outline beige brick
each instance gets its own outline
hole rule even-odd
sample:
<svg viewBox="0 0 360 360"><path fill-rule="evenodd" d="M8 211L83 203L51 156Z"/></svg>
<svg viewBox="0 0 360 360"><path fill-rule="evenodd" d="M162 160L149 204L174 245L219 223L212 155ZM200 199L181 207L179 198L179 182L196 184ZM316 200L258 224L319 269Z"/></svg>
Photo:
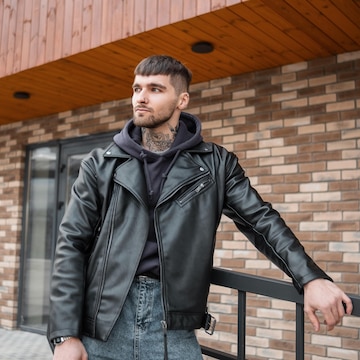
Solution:
<svg viewBox="0 0 360 360"><path fill-rule="evenodd" d="M330 103L336 102L337 99L335 94L325 94L327 95L314 96L309 98L309 105L325 104Z"/></svg>
<svg viewBox="0 0 360 360"><path fill-rule="evenodd" d="M255 89L247 89L249 90L234 91L232 95L233 99L236 100L241 99L245 99L253 97L255 97L256 93Z"/></svg>
<svg viewBox="0 0 360 360"><path fill-rule="evenodd" d="M260 356L266 359L284 359L284 356L282 351L268 348L259 348L259 349L257 352L258 356Z"/></svg>
<svg viewBox="0 0 360 360"><path fill-rule="evenodd" d="M274 76L271 77L271 84L280 84L284 83L293 82L296 80L296 74L294 73L287 73L283 74Z"/></svg>
<svg viewBox="0 0 360 360"><path fill-rule="evenodd" d="M284 139L280 138L270 138L272 139L260 140L259 143L259 148L269 148L283 146L284 144Z"/></svg>
<svg viewBox="0 0 360 360"><path fill-rule="evenodd" d="M360 51L355 51L353 52L349 52L342 54L337 55L337 60L339 63L351 61L360 59Z"/></svg>
<svg viewBox="0 0 360 360"><path fill-rule="evenodd" d="M246 137L247 139L247 141L259 140L264 139L270 139L271 135L271 132L268 130L262 130L262 131L250 133L248 133Z"/></svg>
<svg viewBox="0 0 360 360"><path fill-rule="evenodd" d="M202 125L202 129L214 129L219 128L223 126L223 122L220 120L214 120L216 121L211 121L203 122Z"/></svg>
<svg viewBox="0 0 360 360"><path fill-rule="evenodd" d="M341 221L342 219L342 213L340 212L319 212L313 214L313 220L316 221Z"/></svg>
<svg viewBox="0 0 360 360"><path fill-rule="evenodd" d="M340 161L329 161L328 164L328 168L329 170L346 169L356 169L357 167L357 161L355 160L344 160Z"/></svg>
<svg viewBox="0 0 360 360"><path fill-rule="evenodd" d="M223 93L223 89L222 87L219 87L215 88L205 89L201 91L202 97L208 97L221 95Z"/></svg>
<svg viewBox="0 0 360 360"><path fill-rule="evenodd" d="M259 165L262 166L277 165L284 164L285 162L285 160L283 156L274 156L272 155L271 157L261 158L259 160ZM252 184L254 185L253 181Z"/></svg>
<svg viewBox="0 0 360 360"><path fill-rule="evenodd" d="M358 211L345 211L343 212L344 220L347 221L356 221L360 219L360 212Z"/></svg>
<svg viewBox="0 0 360 360"><path fill-rule="evenodd" d="M340 347L340 348L329 347L327 350L327 353L329 357L333 357L334 359L351 360L359 360L359 353L358 351L348 350L344 349Z"/></svg>
<svg viewBox="0 0 360 360"><path fill-rule="evenodd" d="M342 158L345 159L359 159L360 157L360 150L345 150L343 151L342 152Z"/></svg>
<svg viewBox="0 0 360 360"><path fill-rule="evenodd" d="M308 106L308 100L307 98L303 98L301 99L291 100L287 101L283 101L281 104L282 109L285 109L303 107Z"/></svg>
<svg viewBox="0 0 360 360"><path fill-rule="evenodd" d="M299 211L299 205L296 203L290 203L286 202L285 204L281 203L281 204L276 203L272 203L273 207L282 214L282 213L297 212Z"/></svg>
<svg viewBox="0 0 360 360"><path fill-rule="evenodd" d="M282 339L283 337L283 331L271 329L266 329L258 328L256 332L257 336L261 338L267 338L278 339Z"/></svg>
<svg viewBox="0 0 360 360"><path fill-rule="evenodd" d="M210 81L210 87L217 88L215 87L220 87L228 85L232 83L232 78L230 77L225 77L227 78L223 78L215 79Z"/></svg>
<svg viewBox="0 0 360 360"><path fill-rule="evenodd" d="M323 133L325 130L325 125L323 124L317 124L315 125L303 126L299 128L299 134L306 134Z"/></svg>
<svg viewBox="0 0 360 360"><path fill-rule="evenodd" d="M337 131L341 129L353 129L356 127L355 122L355 120L347 120L345 121L339 121L328 123L326 125L326 131Z"/></svg>
<svg viewBox="0 0 360 360"><path fill-rule="evenodd" d="M327 148L327 151L332 151L340 149L344 150L347 149L354 149L358 146L357 145L355 140L342 140L344 141L330 142L326 144Z"/></svg>
<svg viewBox="0 0 360 360"><path fill-rule="evenodd" d="M269 268L269 262L266 260L246 260L245 263L247 269L265 269Z"/></svg>
<svg viewBox="0 0 360 360"><path fill-rule="evenodd" d="M341 338L332 337L323 335L313 334L311 337L311 341L316 344L320 345L333 346L337 347L341 347Z"/></svg>
<svg viewBox="0 0 360 360"><path fill-rule="evenodd" d="M259 130L261 131L275 129L279 128L283 128L284 124L283 120L277 120L275 121L274 121L262 123L259 124Z"/></svg>
<svg viewBox="0 0 360 360"><path fill-rule="evenodd" d="M272 174L286 174L297 173L298 169L298 167L295 163L294 165L272 166Z"/></svg>
<svg viewBox="0 0 360 360"><path fill-rule="evenodd" d="M246 100L238 100L234 101L226 102L223 104L223 108L225 109L229 109L244 108L246 104L245 101Z"/></svg>
<svg viewBox="0 0 360 360"><path fill-rule="evenodd" d="M323 192L319 193L314 193L313 195L313 199L315 202L328 201L337 201L341 200L341 193L339 192Z"/></svg>
<svg viewBox="0 0 360 360"><path fill-rule="evenodd" d="M307 117L297 117L293 119L285 119L284 122L285 127L298 127L307 125L311 124L311 120L310 116L305 116Z"/></svg>
<svg viewBox="0 0 360 360"><path fill-rule="evenodd" d="M327 222L318 222L312 221L314 222L301 222L300 225L300 231L328 231L329 227Z"/></svg>
<svg viewBox="0 0 360 360"><path fill-rule="evenodd" d="M246 153L246 157L248 158L252 158L265 157L270 156L270 149L258 149L260 150L248 151Z"/></svg>
<svg viewBox="0 0 360 360"><path fill-rule="evenodd" d="M231 116L235 117L240 116L246 115L250 115L255 113L255 107L253 106L247 106L249 107L245 107L234 109L232 109Z"/></svg>
<svg viewBox="0 0 360 360"><path fill-rule="evenodd" d="M288 82L290 83L285 83L282 85L282 89L284 92L296 90L303 89L308 87L308 80L298 80L300 81Z"/></svg>
<svg viewBox="0 0 360 360"><path fill-rule="evenodd" d="M286 194L285 197L285 201L286 203L291 202L308 202L312 201L312 194L302 193L300 194Z"/></svg>
<svg viewBox="0 0 360 360"><path fill-rule="evenodd" d="M354 180L360 179L360 169L356 169L358 170L346 170L341 172L342 179L345 180L351 180L356 179Z"/></svg>
<svg viewBox="0 0 360 360"><path fill-rule="evenodd" d="M348 82L337 83L329 85L326 86L326 93L340 92L345 91L352 90L356 88L355 83L355 81L346 81Z"/></svg>
<svg viewBox="0 0 360 360"><path fill-rule="evenodd" d="M352 100L348 100L350 101L337 102L333 104L327 104L326 107L326 112L342 111L354 109L355 107L355 102Z"/></svg>
<svg viewBox="0 0 360 360"><path fill-rule="evenodd" d="M224 144L232 143L237 142L244 142L245 140L245 135L243 134L235 134L237 135L224 136L223 139Z"/></svg>
<svg viewBox="0 0 360 360"><path fill-rule="evenodd" d="M302 71L308 69L308 62L300 62L293 64L285 65L281 67L281 70L283 74L289 73Z"/></svg>
<svg viewBox="0 0 360 360"><path fill-rule="evenodd" d="M341 135L342 135L342 139L349 139L353 138L358 139L360 138L360 129L354 129L350 130L344 130Z"/></svg>
<svg viewBox="0 0 360 360"><path fill-rule="evenodd" d="M222 108L222 104L217 103L215 104L208 105L206 106L202 106L201 108L201 112L203 113L207 113L216 111L220 111Z"/></svg>
<svg viewBox="0 0 360 360"><path fill-rule="evenodd" d="M331 172L315 172L312 174L314 182L315 181L337 181L341 179L341 172L339 171L333 171Z"/></svg>
<svg viewBox="0 0 360 360"><path fill-rule="evenodd" d="M324 76L321 77L313 78L309 80L309 85L312 87L318 86L335 83L337 81L337 77L336 74L333 74Z"/></svg>
<svg viewBox="0 0 360 360"><path fill-rule="evenodd" d="M223 127L221 128L212 130L211 133L212 136L216 136L231 135L234 133L234 129L231 127Z"/></svg>
<svg viewBox="0 0 360 360"><path fill-rule="evenodd" d="M271 97L271 101L274 102L279 102L287 100L292 100L297 98L297 92L295 91L290 91L288 92L284 92L276 94L272 94Z"/></svg>
<svg viewBox="0 0 360 360"><path fill-rule="evenodd" d="M348 252L353 253L351 252L358 253L359 253L360 247L359 243L345 243L337 242L335 243L330 243L329 246L329 250L333 252Z"/></svg>
<svg viewBox="0 0 360 360"><path fill-rule="evenodd" d="M300 184L300 192L321 192L328 191L328 184L323 182L320 182L316 183L312 183Z"/></svg>
<svg viewBox="0 0 360 360"><path fill-rule="evenodd" d="M68 118L72 115L72 111L70 110L68 111L66 111L59 113L57 117L59 118L57 119L61 119Z"/></svg>
<svg viewBox="0 0 360 360"><path fill-rule="evenodd" d="M285 147L280 147L272 148L271 151L271 156L282 156L280 155L288 156L292 154L297 154L297 147L295 146L283 146Z"/></svg>

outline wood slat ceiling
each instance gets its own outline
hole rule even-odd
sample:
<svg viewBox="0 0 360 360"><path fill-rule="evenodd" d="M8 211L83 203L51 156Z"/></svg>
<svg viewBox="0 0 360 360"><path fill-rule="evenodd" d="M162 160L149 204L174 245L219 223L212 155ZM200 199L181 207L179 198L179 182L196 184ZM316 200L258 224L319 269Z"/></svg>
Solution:
<svg viewBox="0 0 360 360"><path fill-rule="evenodd" d="M190 67L193 72L193 83L201 82L234 75L347 52L360 50L360 0L251 0L194 18L169 25L85 52L0 79L0 125L47 115L98 103L130 97L133 78L133 69L142 58L152 54L168 54L178 58ZM191 51L191 45L198 41L208 41L214 44L215 50L209 54L196 54ZM26 101L13 98L14 91L28 91L32 97Z"/></svg>

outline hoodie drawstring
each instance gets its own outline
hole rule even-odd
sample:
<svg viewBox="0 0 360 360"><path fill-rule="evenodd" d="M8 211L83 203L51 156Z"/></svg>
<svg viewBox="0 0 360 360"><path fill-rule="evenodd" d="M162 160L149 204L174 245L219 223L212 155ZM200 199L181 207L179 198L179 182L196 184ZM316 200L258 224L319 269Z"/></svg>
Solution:
<svg viewBox="0 0 360 360"><path fill-rule="evenodd" d="M165 181L172 167L176 161L178 157L180 154L181 150L179 148L175 154L172 160L167 168L165 172L163 172L162 176L162 180L161 184L160 189L162 189Z"/></svg>
<svg viewBox="0 0 360 360"><path fill-rule="evenodd" d="M140 156L143 161L144 165L144 169L146 182L148 191L148 195L151 203L152 199L154 192L152 188L152 184L150 178L149 168L147 160L147 154L143 151L141 151Z"/></svg>

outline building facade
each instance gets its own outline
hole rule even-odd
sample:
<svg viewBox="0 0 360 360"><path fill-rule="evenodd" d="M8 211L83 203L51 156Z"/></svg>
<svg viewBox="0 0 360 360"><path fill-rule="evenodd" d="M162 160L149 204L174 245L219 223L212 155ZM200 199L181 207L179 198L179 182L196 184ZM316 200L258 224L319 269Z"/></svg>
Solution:
<svg viewBox="0 0 360 360"><path fill-rule="evenodd" d="M3 109L0 117L0 327L44 332L47 318L48 283L58 224L65 207L72 181L76 176L79 161L88 150L96 146L106 146L131 116L131 87L132 69L142 57L161 51L185 60L194 73L189 112L201 118L204 140L215 142L235 152L255 188L278 210L317 263L348 293L360 294L360 32L350 16L344 21L343 50L298 58L295 45L286 45L292 52L285 53L279 45L265 49L261 45L256 50L265 60L254 56L241 59L241 64L231 60L236 48L221 52L221 46L226 47L229 28L219 28L216 37L207 37L215 46L213 53L193 55L177 43L178 30L183 32L184 41L205 39L199 29L211 35L210 19L227 23L244 31L250 26L255 38L257 29L264 34L269 25L263 27L258 18L266 13L273 16L272 25L278 21L281 13L293 15L286 6L295 6L295 1L275 1L274 8L269 9L260 1L136 1L104 2L91 0L80 2L28 1L1 1L0 13L3 18L1 36L0 96ZM248 303L247 354L249 359L293 359L295 331L293 305L253 295ZM225 216L219 227L214 265L262 276L289 280L256 250ZM307 323L306 351L308 359L359 359L360 325L358 318L346 317L336 331L314 333ZM233 292L213 286L209 300L210 311L218 318L217 332L211 337L199 332L200 342L228 351L236 351L236 309ZM29 93L30 99L7 99L14 91ZM311 4L316 14L332 16L319 8L320 0ZM346 32L358 29L351 48ZM349 1L349 14L360 7L356 1ZM238 50L240 58L258 43ZM335 13L333 1L325 5ZM151 20L151 10L156 11L156 20ZM299 10L310 11L305 2ZM175 40L165 47L167 37ZM308 52L316 45L309 41ZM283 57L274 56L277 48ZM123 20L118 24L116 16Z"/></svg>

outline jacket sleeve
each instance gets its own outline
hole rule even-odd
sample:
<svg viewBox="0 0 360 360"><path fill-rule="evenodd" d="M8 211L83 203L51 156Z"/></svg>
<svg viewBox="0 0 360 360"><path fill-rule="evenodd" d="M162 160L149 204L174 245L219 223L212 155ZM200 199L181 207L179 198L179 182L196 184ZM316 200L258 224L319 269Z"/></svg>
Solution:
<svg viewBox="0 0 360 360"><path fill-rule="evenodd" d="M50 290L50 309L48 329L48 337L49 341L54 338L60 336L69 336L80 337L81 335L85 276L88 253L91 248L98 222L101 217L101 206L98 193L97 181L97 177L92 164L94 160L91 156L81 162L81 164L78 177L72 188L71 198L60 226L55 255Z"/></svg>
<svg viewBox="0 0 360 360"><path fill-rule="evenodd" d="M251 185L249 179L245 176L244 171L238 163L238 160L234 154L228 152L226 161L225 198L224 214L231 218L234 222L239 230L253 243L255 247L277 266L292 278L294 286L301 293L305 284L317 278L331 279L326 273L322 271L306 253L303 247L292 231L285 223L278 212L272 208L271 204L264 202L258 193Z"/></svg>

